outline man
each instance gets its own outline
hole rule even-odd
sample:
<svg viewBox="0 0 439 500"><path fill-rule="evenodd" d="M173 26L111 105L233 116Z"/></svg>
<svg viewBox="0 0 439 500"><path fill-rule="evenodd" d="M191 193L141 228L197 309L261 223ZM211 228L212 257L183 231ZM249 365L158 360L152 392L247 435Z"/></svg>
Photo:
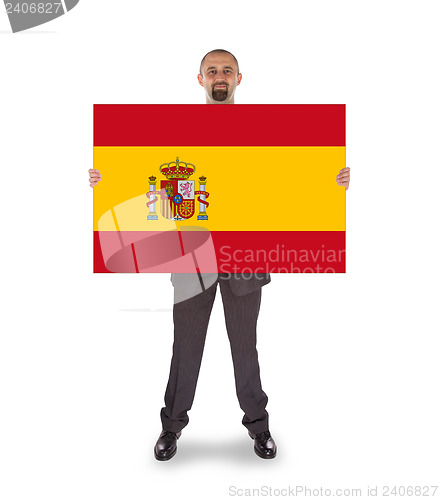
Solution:
<svg viewBox="0 0 439 500"><path fill-rule="evenodd" d="M270 282L269 274L255 274L249 276L219 274L198 293L183 301L175 301L173 310L174 328L174 345L169 378L165 394L165 405L161 411L162 431L154 449L155 459L163 461L171 459L177 452L177 441L189 420L187 413L192 407L203 351L208 324L218 285L222 296L227 330L231 347L235 378L236 390L241 409L245 412L242 422L254 442L254 451L260 458L269 459L276 457L277 447L269 431L268 414L265 409L268 399L261 386L256 341L256 328L261 299L261 287ZM205 89L206 104L234 104L235 91L242 79L237 59L230 52L220 49L209 52L202 60L198 77L199 84ZM183 289L193 275L173 274L172 279L176 296L179 289ZM341 170L336 182L347 189L349 185L349 168ZM102 177L97 170L89 170L91 187L95 186ZM216 414L215 428L219 427L221 416Z"/></svg>

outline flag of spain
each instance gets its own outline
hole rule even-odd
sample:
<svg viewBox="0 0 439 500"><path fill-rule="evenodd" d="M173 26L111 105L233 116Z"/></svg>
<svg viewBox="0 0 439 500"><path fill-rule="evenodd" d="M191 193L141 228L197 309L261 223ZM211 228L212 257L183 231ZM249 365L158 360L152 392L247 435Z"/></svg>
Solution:
<svg viewBox="0 0 439 500"><path fill-rule="evenodd" d="M231 272L345 272L345 188L336 184L336 176L345 165L345 105L94 105L94 166L102 175L102 180L94 189L94 272Z"/></svg>

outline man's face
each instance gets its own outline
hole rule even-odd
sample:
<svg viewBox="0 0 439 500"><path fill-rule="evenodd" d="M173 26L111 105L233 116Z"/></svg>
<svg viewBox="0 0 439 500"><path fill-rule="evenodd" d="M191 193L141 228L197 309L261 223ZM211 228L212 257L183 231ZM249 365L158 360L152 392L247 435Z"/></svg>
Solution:
<svg viewBox="0 0 439 500"><path fill-rule="evenodd" d="M234 103L234 95L236 87L241 81L242 75L238 73L238 67L233 57L226 53L212 53L207 56L204 61L201 69L203 73L198 75L199 84L204 87L206 95L206 102L213 104L229 104Z"/></svg>

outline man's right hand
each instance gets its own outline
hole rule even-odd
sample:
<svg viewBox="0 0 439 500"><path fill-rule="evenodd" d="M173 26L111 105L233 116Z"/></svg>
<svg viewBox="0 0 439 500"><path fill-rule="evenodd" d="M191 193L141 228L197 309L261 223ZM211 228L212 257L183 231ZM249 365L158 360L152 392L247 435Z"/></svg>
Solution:
<svg viewBox="0 0 439 500"><path fill-rule="evenodd" d="M89 169L89 177L90 187L92 187L92 188L97 185L97 184L102 178L102 176L97 169Z"/></svg>

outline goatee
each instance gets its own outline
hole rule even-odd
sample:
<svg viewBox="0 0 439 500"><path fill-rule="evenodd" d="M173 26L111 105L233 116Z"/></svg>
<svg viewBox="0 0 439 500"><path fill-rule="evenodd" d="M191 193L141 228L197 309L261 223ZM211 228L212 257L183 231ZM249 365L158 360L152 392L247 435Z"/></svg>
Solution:
<svg viewBox="0 0 439 500"><path fill-rule="evenodd" d="M213 100L221 102L226 100L228 96L228 88L215 90L215 88L213 88L212 91L212 96Z"/></svg>

